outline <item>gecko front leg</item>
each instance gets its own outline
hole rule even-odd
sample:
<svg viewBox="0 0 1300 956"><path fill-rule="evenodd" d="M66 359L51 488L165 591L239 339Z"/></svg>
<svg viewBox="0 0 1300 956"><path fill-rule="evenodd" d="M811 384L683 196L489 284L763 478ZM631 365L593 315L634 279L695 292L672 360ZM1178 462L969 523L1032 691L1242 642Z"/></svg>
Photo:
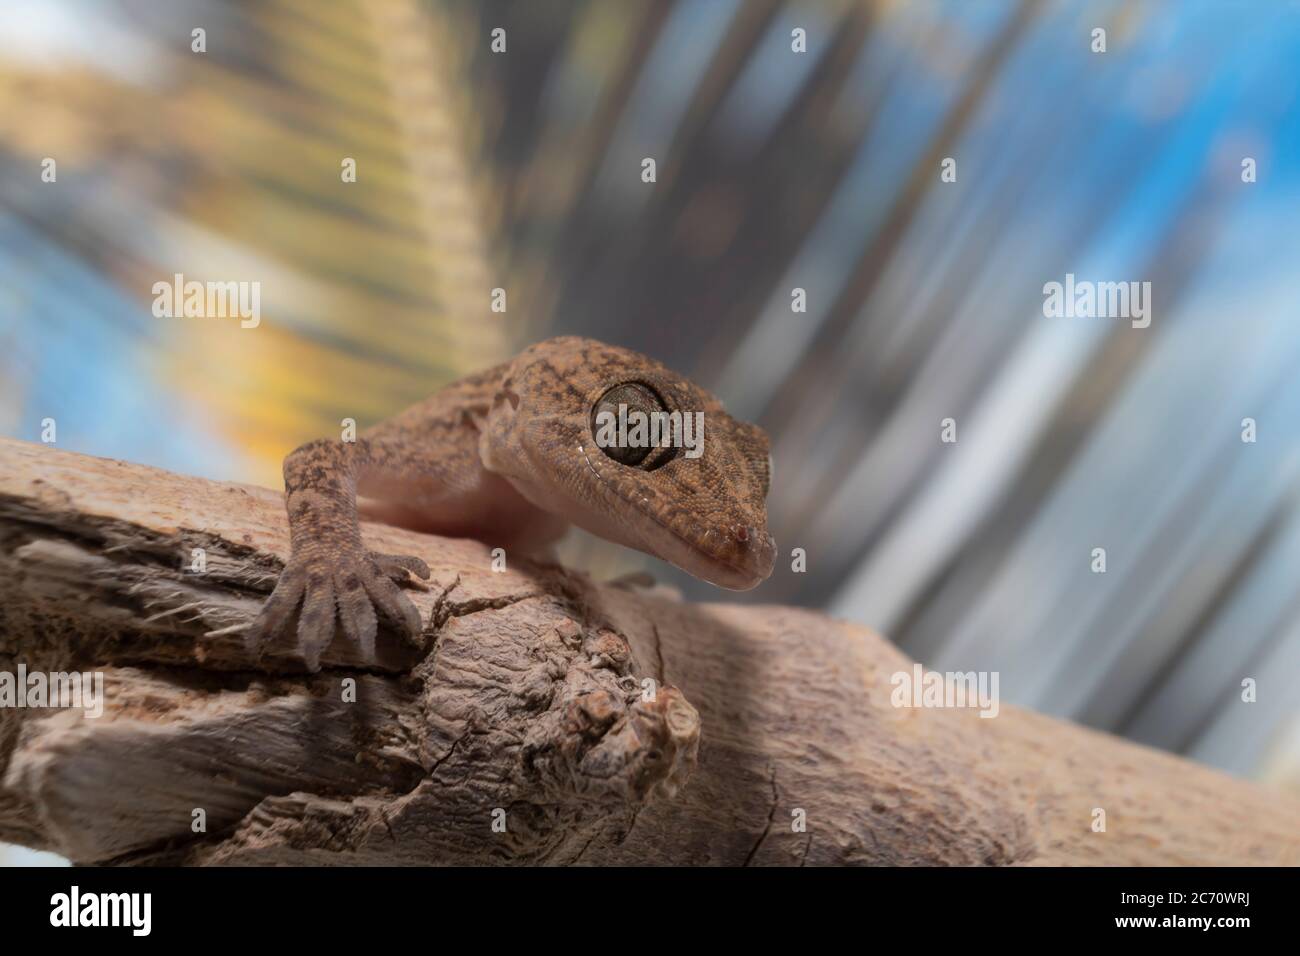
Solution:
<svg viewBox="0 0 1300 956"><path fill-rule="evenodd" d="M371 470L401 467L396 455L381 442L359 437L355 442L320 440L304 445L286 457L283 468L290 530L291 555L271 596L244 637L250 653L259 656L271 639L284 630L298 610L297 639L299 650L309 670L318 670L321 654L335 636L336 626L359 648L365 660L373 659L378 620L375 609L393 622L410 641L417 641L422 628L419 613L394 582L408 579L408 572L427 579L430 573L426 564L417 557L371 553L362 543L357 507L357 483Z"/></svg>

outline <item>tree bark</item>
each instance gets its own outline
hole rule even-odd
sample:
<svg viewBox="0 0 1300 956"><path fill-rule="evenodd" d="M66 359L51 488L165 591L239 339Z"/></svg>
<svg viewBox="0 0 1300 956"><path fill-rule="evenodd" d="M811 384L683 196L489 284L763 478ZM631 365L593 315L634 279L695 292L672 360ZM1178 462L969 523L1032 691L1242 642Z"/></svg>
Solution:
<svg viewBox="0 0 1300 956"><path fill-rule="evenodd" d="M427 622L420 649L381 631L377 661L366 666L341 637L327 650L320 674L306 674L289 643L255 662L245 654L238 631L256 613L288 551L281 494L0 439L0 673L99 672L105 678L102 717L73 709L0 707L0 839L58 852L79 863L272 864L1295 864L1300 862L1300 801L1155 751L1006 705L990 720L970 709L894 707L890 677L913 663L871 631L797 608L683 604L669 589L600 584L563 567L508 557L506 570L493 569L491 545L365 525L373 550L422 556L434 571L427 587L408 591Z"/></svg>

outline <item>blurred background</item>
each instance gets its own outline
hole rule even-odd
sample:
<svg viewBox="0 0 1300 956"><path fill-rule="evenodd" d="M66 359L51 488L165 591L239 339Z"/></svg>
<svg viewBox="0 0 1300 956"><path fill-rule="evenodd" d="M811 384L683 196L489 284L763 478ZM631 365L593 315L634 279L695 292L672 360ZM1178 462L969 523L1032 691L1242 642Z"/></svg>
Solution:
<svg viewBox="0 0 1300 956"><path fill-rule="evenodd" d="M697 599L807 604L867 624L939 670L999 670L1004 701L1063 716L1242 775L1300 787L1300 196L1300 4L1284 0L330 0L5 0L0 38L0 433L39 441L43 418L56 419L59 447L278 488L282 455L352 416L364 427L537 339L566 332L646 351L703 384L771 434L775 467L769 522L782 554L773 577L751 594L728 595L645 558L575 534L563 553L601 578L643 567ZM262 322L153 317L151 285L180 272L188 279L261 282ZM1110 318L1044 318L1043 286L1068 274L1095 281L1150 281L1151 327ZM807 573L790 570L792 547L806 549ZM1241 702L1243 679L1257 680L1258 702ZM493 288L506 290L507 312L491 311ZM657 182L641 181L645 157L656 159ZM944 159L956 160L956 182L940 180ZM1106 573L1094 573L1094 548L1106 549ZM806 312L792 311L793 289L806 291ZM56 160L57 181L42 181L44 159ZM959 440L939 440L949 417Z"/></svg>

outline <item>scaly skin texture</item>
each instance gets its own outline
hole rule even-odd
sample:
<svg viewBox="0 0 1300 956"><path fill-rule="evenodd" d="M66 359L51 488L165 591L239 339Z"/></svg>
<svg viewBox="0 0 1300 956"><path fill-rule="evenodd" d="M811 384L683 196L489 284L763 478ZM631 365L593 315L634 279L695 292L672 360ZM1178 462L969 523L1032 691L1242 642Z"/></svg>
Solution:
<svg viewBox="0 0 1300 956"><path fill-rule="evenodd" d="M427 579L428 567L416 557L368 553L360 537L359 515L398 526L450 536L473 537L507 549L532 550L558 539L570 523L663 559L705 580L732 589L751 589L771 574L776 548L766 529L765 499L770 477L767 436L757 427L731 418L715 397L646 356L588 339L564 336L534 345L510 362L467 377L348 442L318 439L295 450L283 462L292 553L275 589L245 638L255 652L291 626L296 613L298 646L309 669L317 670L321 653L339 629L372 659L380 614L414 642L422 632L418 612L397 586L413 574ZM704 414L703 454L690 459L681 448L654 448L634 465L618 450L597 447L593 422L596 409L624 400L633 408Z"/></svg>

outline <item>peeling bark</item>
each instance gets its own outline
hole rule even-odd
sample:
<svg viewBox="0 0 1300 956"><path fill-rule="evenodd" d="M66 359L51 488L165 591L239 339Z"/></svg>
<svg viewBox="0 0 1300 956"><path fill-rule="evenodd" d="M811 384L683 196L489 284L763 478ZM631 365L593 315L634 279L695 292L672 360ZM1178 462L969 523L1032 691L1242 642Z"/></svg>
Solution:
<svg viewBox="0 0 1300 956"><path fill-rule="evenodd" d="M248 660L237 632L260 607L288 550L280 494L0 439L0 671L99 671L107 682L103 716L91 719L74 710L0 709L0 837L88 863L260 864L582 863L740 864L1300 863L1300 803L1175 758L1011 707L990 721L967 711L891 707L889 677L912 662L867 630L795 608L684 604L666 590L603 585L561 567L512 559L505 572L491 571L490 545L364 525L365 540L376 551L419 555L434 571L429 585L409 592L426 622L421 648L381 631L377 660L367 665L340 639L325 652L321 674L306 674L289 645ZM1107 832L1092 832L1093 808L1106 809ZM202 573L190 570L196 548L207 562Z"/></svg>

